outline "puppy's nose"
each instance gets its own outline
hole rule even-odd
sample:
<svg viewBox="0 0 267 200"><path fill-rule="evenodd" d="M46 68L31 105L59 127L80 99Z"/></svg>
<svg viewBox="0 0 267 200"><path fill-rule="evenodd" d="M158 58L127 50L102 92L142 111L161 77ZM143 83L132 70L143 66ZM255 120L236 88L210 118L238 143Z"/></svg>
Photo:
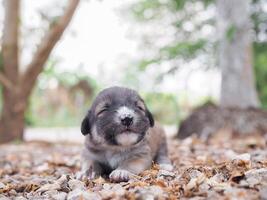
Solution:
<svg viewBox="0 0 267 200"><path fill-rule="evenodd" d="M123 118L121 118L121 123L125 126L129 127L133 122L133 117L131 116L127 116Z"/></svg>

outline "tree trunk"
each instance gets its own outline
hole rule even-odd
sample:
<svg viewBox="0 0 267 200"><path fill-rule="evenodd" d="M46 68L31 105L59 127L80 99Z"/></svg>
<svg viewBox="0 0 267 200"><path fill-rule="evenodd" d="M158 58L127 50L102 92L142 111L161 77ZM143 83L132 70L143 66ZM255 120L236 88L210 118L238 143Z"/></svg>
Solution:
<svg viewBox="0 0 267 200"><path fill-rule="evenodd" d="M218 26L218 32L220 41L219 52L219 66L222 72L221 90L220 105L226 107L237 107L241 108L254 107L259 107L259 102L255 86L254 73L252 63L252 42L250 14L249 13L250 0L217 0Z"/></svg>
<svg viewBox="0 0 267 200"><path fill-rule="evenodd" d="M14 140L22 140L23 138L24 121L24 117L26 106L26 101L23 99L17 94L11 91L6 90L3 94L3 107L2 114L0 122L0 141L3 142L8 142Z"/></svg>
<svg viewBox="0 0 267 200"><path fill-rule="evenodd" d="M3 108L0 123L0 141L4 142L22 138L22 134L24 119L23 115L25 108L21 110L20 106L22 102L21 98L19 98L18 88L16 87L18 83L19 71L19 48L18 44L19 28L20 19L19 21L20 0L5 0L4 2L5 14L3 34L2 52L3 54L3 68L2 75L6 80L3 85Z"/></svg>
<svg viewBox="0 0 267 200"><path fill-rule="evenodd" d="M2 44L3 58L3 71L0 71L0 82L3 87L3 107L0 122L0 142L7 142L16 139L23 139L24 119L24 115L27 108L29 98L33 89L38 76L43 70L47 59L56 44L60 39L71 20L80 1L81 0L70 0L63 14L47 33L39 45L34 55L32 60L27 67L27 69L24 74L19 74L19 49L18 45L19 25L19 14L20 0L4 0L5 15Z"/></svg>

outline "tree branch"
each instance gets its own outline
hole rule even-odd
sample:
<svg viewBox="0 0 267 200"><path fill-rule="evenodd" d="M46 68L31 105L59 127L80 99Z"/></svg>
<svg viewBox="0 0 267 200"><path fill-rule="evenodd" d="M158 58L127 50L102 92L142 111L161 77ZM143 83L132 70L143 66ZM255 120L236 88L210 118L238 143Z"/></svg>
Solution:
<svg viewBox="0 0 267 200"><path fill-rule="evenodd" d="M80 0L69 0L69 3L65 10L64 14L60 17L58 21L52 26L46 35L42 40L32 60L27 67L27 69L23 75L21 79L22 88L25 93L25 95L28 95L31 91L38 76L42 71L47 60L50 54L54 47L61 37L71 20Z"/></svg>

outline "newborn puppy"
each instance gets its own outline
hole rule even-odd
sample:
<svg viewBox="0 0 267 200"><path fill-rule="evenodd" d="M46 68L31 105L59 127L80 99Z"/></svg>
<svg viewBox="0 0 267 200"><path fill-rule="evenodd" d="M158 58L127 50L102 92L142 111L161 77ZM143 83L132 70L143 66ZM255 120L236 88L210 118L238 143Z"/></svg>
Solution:
<svg viewBox="0 0 267 200"><path fill-rule="evenodd" d="M85 147L82 154L82 170L78 173L78 178L82 179L86 177L92 179L104 174L108 174L111 181L115 182L128 181L131 176L136 175L151 167L153 161L158 164L163 168L167 170L172 170L172 166L167 154L166 140L163 129L156 123L154 125L154 120L152 115L141 98L136 91L130 89L119 87L112 87L101 91L96 98L86 116L82 121L81 130L82 134L85 135Z"/></svg>

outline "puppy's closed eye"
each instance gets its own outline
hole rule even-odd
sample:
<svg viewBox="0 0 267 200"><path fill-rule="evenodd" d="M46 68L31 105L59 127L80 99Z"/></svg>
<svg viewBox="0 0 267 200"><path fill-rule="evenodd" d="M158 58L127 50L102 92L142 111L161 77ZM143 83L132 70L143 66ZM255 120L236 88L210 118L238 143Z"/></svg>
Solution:
<svg viewBox="0 0 267 200"><path fill-rule="evenodd" d="M108 107L106 106L104 107L100 110L98 111L97 116L99 116L107 111L108 111Z"/></svg>
<svg viewBox="0 0 267 200"><path fill-rule="evenodd" d="M144 103L140 102L142 101L138 101L135 103L137 108L142 111L145 112L146 109Z"/></svg>
<svg viewBox="0 0 267 200"><path fill-rule="evenodd" d="M106 103L102 103L100 104L96 107L95 112L96 116L100 116L105 113L109 109L110 105Z"/></svg>
<svg viewBox="0 0 267 200"><path fill-rule="evenodd" d="M151 127L155 126L154 125L154 120L153 116L144 103L142 99L136 102L136 107L141 111L148 117L150 124Z"/></svg>

